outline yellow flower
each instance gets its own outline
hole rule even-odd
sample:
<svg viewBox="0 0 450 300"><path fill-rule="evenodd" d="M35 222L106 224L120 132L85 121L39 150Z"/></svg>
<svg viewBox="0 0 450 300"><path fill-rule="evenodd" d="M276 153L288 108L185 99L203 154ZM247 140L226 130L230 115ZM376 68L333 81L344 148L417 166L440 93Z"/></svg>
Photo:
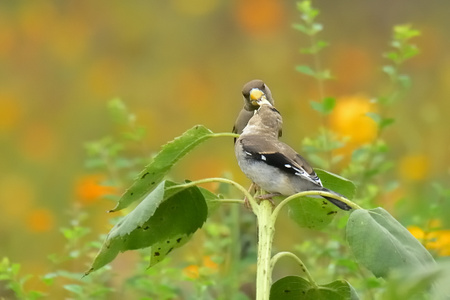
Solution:
<svg viewBox="0 0 450 300"><path fill-rule="evenodd" d="M330 127L339 137L346 137L349 139L346 145L342 151L345 152L350 152L354 149L375 139L377 134L377 124L366 114L375 110L369 98L357 94L356 96L344 97L337 99L335 108L334 109L330 116Z"/></svg>
<svg viewBox="0 0 450 300"><path fill-rule="evenodd" d="M410 226L407 228L411 234L423 244L426 248L430 250L434 250L439 256L450 256L450 230L437 230L429 232L425 232L424 230L417 226ZM429 224L437 224L438 220L431 220Z"/></svg>
<svg viewBox="0 0 450 300"><path fill-rule="evenodd" d="M410 226L406 228L408 229L408 231L417 239L420 241L422 241L424 239L425 235L424 231L419 227L417 226Z"/></svg>
<svg viewBox="0 0 450 300"><path fill-rule="evenodd" d="M436 250L439 256L450 256L450 230L439 230L437 231L431 232L427 235L427 239L426 248L429 249Z"/></svg>

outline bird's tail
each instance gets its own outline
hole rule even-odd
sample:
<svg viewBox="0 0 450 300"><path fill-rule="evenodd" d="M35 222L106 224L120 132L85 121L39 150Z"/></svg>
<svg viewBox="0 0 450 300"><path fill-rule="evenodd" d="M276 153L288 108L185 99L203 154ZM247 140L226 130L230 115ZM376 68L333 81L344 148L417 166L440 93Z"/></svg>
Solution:
<svg viewBox="0 0 450 300"><path fill-rule="evenodd" d="M346 211L353 209L349 205L337 199L325 196L321 196L339 208ZM336 192L323 187L322 188L321 190L324 191L334 194L341 197L345 198L344 196Z"/></svg>
<svg viewBox="0 0 450 300"><path fill-rule="evenodd" d="M343 210L347 211L352 209L349 205L341 201L340 200L325 196L321 196L339 208Z"/></svg>

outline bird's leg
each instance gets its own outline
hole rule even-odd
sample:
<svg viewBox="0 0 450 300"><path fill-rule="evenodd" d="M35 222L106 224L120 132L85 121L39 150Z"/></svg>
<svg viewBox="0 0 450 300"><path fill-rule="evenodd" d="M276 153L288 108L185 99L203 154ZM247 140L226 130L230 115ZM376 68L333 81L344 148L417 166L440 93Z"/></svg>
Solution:
<svg viewBox="0 0 450 300"><path fill-rule="evenodd" d="M254 195L259 187L253 181L250 187L249 186L248 192L253 195ZM247 209L251 210L251 206L248 198L245 195L244 201L244 205Z"/></svg>
<svg viewBox="0 0 450 300"><path fill-rule="evenodd" d="M273 199L271 198L273 197L282 195L279 193L268 193L266 194L262 194L257 196L256 199L263 200L267 200L271 202L269 203L271 203L273 207L275 207L275 203Z"/></svg>
<svg viewBox="0 0 450 300"><path fill-rule="evenodd" d="M266 194L263 194L256 197L257 199L264 200L272 200L272 197L278 196L282 195L279 193L270 193Z"/></svg>

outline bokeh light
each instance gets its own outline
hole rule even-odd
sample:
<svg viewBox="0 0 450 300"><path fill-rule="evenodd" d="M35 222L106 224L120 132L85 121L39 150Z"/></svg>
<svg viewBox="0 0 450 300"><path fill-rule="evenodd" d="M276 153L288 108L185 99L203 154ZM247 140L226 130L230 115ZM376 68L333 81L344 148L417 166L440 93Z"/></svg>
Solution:
<svg viewBox="0 0 450 300"><path fill-rule="evenodd" d="M434 179L439 178L448 185L450 173L449 136L447 117L450 107L450 40L448 36L450 2L441 0L434 5L404 0L394 1L313 1L320 11L319 20L325 26L319 36L330 44L319 55L323 68L330 69L334 79L325 82L325 94L336 99L336 107L324 122L319 114L309 107L310 100L319 101L320 93L315 80L296 71L298 65L314 65L314 59L298 50L310 46L310 39L291 27L301 20L294 1L260 0L183 0L126 2L118 1L39 1L0 1L0 255L23 264L21 273L52 272L47 255L64 252L65 241L60 229L70 226L75 209L88 213L85 226L92 226L92 240L108 230L115 215L104 213L115 205L108 199L120 196L134 176L131 171L143 168L160 146L196 124L203 124L217 132L231 130L236 115L242 106L241 86L253 78L261 78L270 86L284 119L283 140L299 151L304 137L316 136L321 125L327 123L338 136L349 140L346 146L335 153L350 156L355 148L375 140L378 134L376 124L366 113L382 110L370 100L388 94L393 86L381 68L389 62L382 56L389 48L392 26L409 22L423 32L414 41L422 52L401 69L412 78L411 88L386 114L396 119L395 124L383 133L389 148L387 156L395 164L389 172L389 178L402 185L380 202L402 215L406 210L397 204L406 198L415 198L410 203L425 204ZM124 178L120 185L110 179L111 164L88 165L85 143L107 136L129 142L123 135L124 127L116 126L108 115L107 102L118 96L137 117L134 125L145 127L147 133L140 143L136 143L122 154L131 158L120 175ZM178 180L219 177L226 173L246 186L248 182L235 163L231 139L204 143L204 147L191 153L177 165L169 177ZM418 227L409 229L419 238L433 238L427 245L441 255L449 255L449 232L444 228L431 231ZM201 256L196 263L182 270L187 277L193 279L200 277L202 267L214 271L221 266L208 256ZM84 262L68 266L72 271L83 272ZM32 251L23 246L23 240L37 248ZM415 220L404 218L413 226Z"/></svg>

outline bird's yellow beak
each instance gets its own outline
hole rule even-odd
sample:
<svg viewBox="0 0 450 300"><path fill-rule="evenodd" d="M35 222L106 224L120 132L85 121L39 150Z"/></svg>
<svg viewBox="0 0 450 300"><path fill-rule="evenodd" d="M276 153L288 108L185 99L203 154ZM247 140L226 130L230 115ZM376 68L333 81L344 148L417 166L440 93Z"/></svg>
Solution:
<svg viewBox="0 0 450 300"><path fill-rule="evenodd" d="M264 95L264 93L260 90L256 88L253 88L250 92L250 100L253 106L254 105L259 105L257 101L261 99Z"/></svg>

